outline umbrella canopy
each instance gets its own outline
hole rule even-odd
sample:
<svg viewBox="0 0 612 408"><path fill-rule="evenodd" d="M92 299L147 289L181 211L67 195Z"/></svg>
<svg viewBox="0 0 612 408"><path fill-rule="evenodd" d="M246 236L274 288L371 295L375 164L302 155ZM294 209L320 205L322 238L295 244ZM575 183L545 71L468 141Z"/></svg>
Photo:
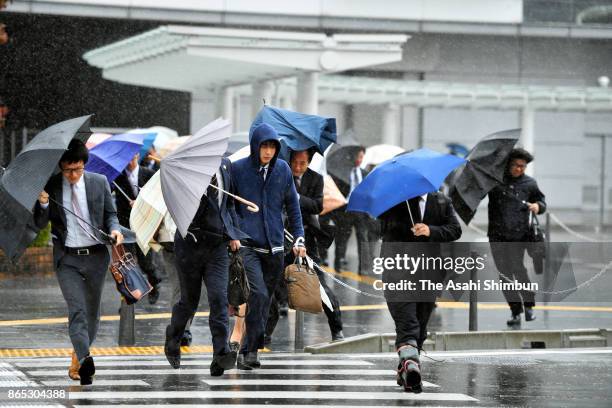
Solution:
<svg viewBox="0 0 612 408"><path fill-rule="evenodd" d="M105 133L92 133L90 137L88 139L86 143L87 150L88 149L90 149L111 137L112 135L113 134Z"/></svg>
<svg viewBox="0 0 612 408"><path fill-rule="evenodd" d="M179 231L183 237L187 236L187 231L199 207L201 198L205 193L212 177L218 169L223 155L227 149L228 141L231 134L231 125L229 121L219 118L198 131L191 139L161 161L161 183L163 196L168 209Z"/></svg>
<svg viewBox="0 0 612 408"><path fill-rule="evenodd" d="M152 146L157 150L161 149L169 141L175 138L178 138L178 134L175 130L161 126L155 126L148 128L144 128L132 129L126 133L148 134L143 141L143 145L140 151L141 160L145 158L147 153Z"/></svg>
<svg viewBox="0 0 612 408"><path fill-rule="evenodd" d="M146 255L149 250L149 244L162 221L168 212L164 199L161 186L160 171L157 171L141 189L132 208L130 215L130 229L134 231L136 235L136 241L143 252Z"/></svg>
<svg viewBox="0 0 612 408"><path fill-rule="evenodd" d="M97 173L106 176L110 185L118 177L132 159L139 151L142 145L144 134L120 134L111 137L99 144L93 147L89 152L89 159L85 167L86 171Z"/></svg>
<svg viewBox="0 0 612 408"><path fill-rule="evenodd" d="M450 179L449 196L458 215L467 224L471 221L480 203L490 190L503 182L509 155L520 137L521 129L513 129L495 133L487 136L477 143L467 156L465 165L457 169Z"/></svg>
<svg viewBox="0 0 612 408"><path fill-rule="evenodd" d="M182 136L171 140L167 143L162 148L157 151L157 157L163 159L191 138L190 134L189 136Z"/></svg>
<svg viewBox="0 0 612 408"><path fill-rule="evenodd" d="M18 259L33 238L32 234L27 235L28 224L32 217L32 210L40 193L53 173L57 170L58 163L73 138L78 138L84 142L90 137L89 124L91 115L68 120L51 126L35 136L7 167L0 181L0 246L8 257L14 261Z"/></svg>
<svg viewBox="0 0 612 408"><path fill-rule="evenodd" d="M428 149L422 148L386 161L375 168L351 193L347 209L349 211L365 212L376 217L401 202L423 194L437 191L450 172L466 160L452 155L439 153Z"/></svg>
<svg viewBox="0 0 612 408"><path fill-rule="evenodd" d="M250 145L248 145L241 148L237 151L229 156L228 159L232 162L234 162L240 159L244 158L249 157L250 153Z"/></svg>
<svg viewBox="0 0 612 408"><path fill-rule="evenodd" d="M361 168L365 169L370 165L376 166L383 162L392 158L401 153L405 152L405 149L398 146L386 144L377 144L379 145L374 145L367 148L364 157Z"/></svg>
<svg viewBox="0 0 612 408"><path fill-rule="evenodd" d="M354 138L352 130L348 130L343 135L338 144L332 146L325 156L327 173L343 181L348 184L350 184L349 174L351 170L355 165L355 156L362 147L360 143Z"/></svg>
<svg viewBox="0 0 612 408"><path fill-rule="evenodd" d="M273 106L265 105L257 115L251 126L250 135L257 126L263 123L269 124L277 131L281 145L281 151L279 156L286 161L289 161L290 150L297 151L306 150L314 147L316 151L322 154L331 144L336 142L336 122L335 118L327 118L316 115L310 115L278 108Z"/></svg>

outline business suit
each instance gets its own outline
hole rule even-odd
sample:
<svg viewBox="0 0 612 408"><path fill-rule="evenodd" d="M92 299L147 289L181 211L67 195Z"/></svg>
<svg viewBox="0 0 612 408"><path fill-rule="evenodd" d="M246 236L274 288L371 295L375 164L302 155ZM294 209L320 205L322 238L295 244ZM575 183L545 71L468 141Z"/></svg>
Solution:
<svg viewBox="0 0 612 408"><path fill-rule="evenodd" d="M100 305L105 275L109 265L110 259L108 248L101 243L79 250L65 245L69 232L66 211L54 202L65 203L64 195L65 182L61 173L50 179L45 189L52 201L44 208L37 202L34 212L34 220L39 228L44 228L50 220L52 228L54 266L63 296L67 303L69 316L69 334L75 351L79 360L83 360L89 353L89 348L95 339L99 325ZM86 192L87 211L92 225L107 233L120 228L108 183L104 176L86 172L82 176ZM90 233L102 241L101 235L92 229ZM70 231L72 237L76 231Z"/></svg>
<svg viewBox="0 0 612 408"><path fill-rule="evenodd" d="M449 199L440 192L427 194L423 219L419 204L420 196L407 201L411 208L409 213L406 201L399 203L381 215L383 240L381 251L381 257L395 257L399 248L391 243L406 242L418 244L407 249L411 250L410 256L418 256L424 254L430 256L440 256L440 245L435 243L448 242L459 239L461 235L461 229ZM429 293L420 298L418 302L406 300L385 292L388 307L396 326L396 348L409 344L421 348L427 336L427 324L435 303L435 294ZM415 236L411 230L412 226L410 212L415 224L422 223L428 226L430 231L430 236ZM402 277L403 271L386 271L383 275L383 281L395 281ZM439 282L444 279L444 271L428 271L428 279Z"/></svg>
<svg viewBox="0 0 612 408"><path fill-rule="evenodd" d="M129 196L129 201L121 191L115 191L115 199L117 207L117 213L118 219L121 225L129 229L130 227L129 221L132 208L129 202L136 200L137 196L134 192L134 188L128 177L126 168L114 181L123 192ZM150 284L155 287L162 281L161 272L154 262L154 251L149 251L148 255L144 255L139 246L135 244L127 244L126 247L130 252L136 255L141 270L145 273ZM139 192L140 188L144 186L155 173L155 172L141 165L138 169L137 185L136 189L137 193Z"/></svg>
<svg viewBox="0 0 612 408"><path fill-rule="evenodd" d="M176 264L181 290L181 298L173 307L171 322L166 331L167 340L176 345L182 336L188 321L192 318L198 307L203 279L207 290L210 311L209 322L213 344L213 355L226 355L229 351L229 324L227 290L229 268L228 241L248 238L238 228L238 221L234 206L234 200L225 194L218 193L221 198L221 205L214 195L214 187L208 187L207 194L202 197L200 206L189 228L189 232L184 239L177 230L174 246ZM221 175L223 190L231 190L230 161L224 158L219 171Z"/></svg>
<svg viewBox="0 0 612 408"><path fill-rule="evenodd" d="M301 178L299 184L294 175L294 180L299 197L299 202L304 226L305 238L305 244L309 255L317 264L321 261L318 253L317 234L321 234L318 215L323 210L323 177L316 172L308 168ZM323 303L323 308L328 320L331 332L335 335L343 329L341 317L340 306L338 299L333 292L328 286L325 279L324 273L317 269L317 273L319 280L330 300L333 307L333 312ZM278 305L275 300L271 306L266 327L266 335L270 337L278 321L279 317ZM282 279L275 292L275 296L277 301L286 299L287 288ZM291 252L285 258L285 268L288 264L293 263L295 257Z"/></svg>
<svg viewBox="0 0 612 408"><path fill-rule="evenodd" d="M371 262L372 256L370 252L369 237L369 227L371 223L368 215L364 213L346 211L346 205L334 211L332 217L336 225L335 250L335 259L334 266L336 270L341 268L340 260L345 258L346 254L347 246L353 227L356 233L358 258L359 259L358 268L359 273L365 272ZM348 198L351 191L351 186L343 180L332 175L334 181L342 194ZM359 167L360 176L362 181L367 176L367 172Z"/></svg>

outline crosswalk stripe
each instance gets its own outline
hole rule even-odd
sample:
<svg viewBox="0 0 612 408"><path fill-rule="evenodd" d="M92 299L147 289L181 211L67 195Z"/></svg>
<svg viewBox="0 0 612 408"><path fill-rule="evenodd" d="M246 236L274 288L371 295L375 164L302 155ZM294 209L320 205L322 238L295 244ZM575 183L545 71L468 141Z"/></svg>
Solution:
<svg viewBox="0 0 612 408"><path fill-rule="evenodd" d="M264 369L249 371L240 371L236 369L226 371L227 374L234 373L245 375L342 375L365 376L395 375L395 370L382 370L328 369ZM176 370L171 368L165 369L153 369L149 370L143 369L126 369L122 370L112 369L106 369L96 370L96 377L114 375L118 376L125 375L169 375L173 374L178 375L209 375L209 369L191 369L189 368ZM66 370L35 370L26 372L29 376L42 377L46 376L51 377L66 375Z"/></svg>
<svg viewBox="0 0 612 408"><path fill-rule="evenodd" d="M314 405L285 405L277 404L271 405L255 404L251 405L239 404L224 403L224 406L235 408L307 408L333 407L338 408L338 404L323 404L325 403ZM219 407L219 405L201 404L147 404L147 408L206 408ZM117 408L117 405L78 405L72 405L76 408ZM462 406L438 406L440 405L432 406L420 406L417 408L472 408L474 407ZM370 405L366 406L362 405L341 405L342 408L380 408L380 405L374 406ZM142 405L134 405L122 404L120 408L142 408ZM478 408L488 408L479 405Z"/></svg>
<svg viewBox="0 0 612 408"><path fill-rule="evenodd" d="M136 392L99 391L87 392L70 392L67 397L71 400L85 399L89 400L104 399L138 399L142 400L151 399L252 399L302 399L311 400L315 398L319 400L410 400L437 401L478 401L477 399L464 394L450 393L424 393L414 394L401 391L393 392L351 392L319 391L315 393L311 391L306 392L298 391L233 391L158 391Z"/></svg>
<svg viewBox="0 0 612 408"><path fill-rule="evenodd" d="M91 386L143 386L150 387L150 384L144 381L140 380L100 380L96 379ZM71 380L51 380L47 381L41 381L42 384L49 387L59 387L78 386L80 382Z"/></svg>
<svg viewBox="0 0 612 408"><path fill-rule="evenodd" d="M333 380L311 379L304 380L302 379L283 379L280 385L285 386L291 385L294 386L332 386L355 387L364 387L364 383L359 381L351 380ZM203 379L202 382L208 385L214 386L237 385L279 385L279 380L261 379ZM398 387L396 380L367 380L367 386L372 387ZM423 380L423 386L427 388L438 388L440 386Z"/></svg>
<svg viewBox="0 0 612 408"><path fill-rule="evenodd" d="M276 366L280 365L289 366L370 366L375 364L361 360L269 360L271 361L262 360L263 364L267 366ZM144 367L149 366L169 366L169 363L165 360L136 361L132 361L128 358L120 361L108 361L95 359L95 363L96 367L113 367L117 366L132 367L140 366ZM67 367L68 362L54 362L38 361L36 362L21 362L15 363L16 366L24 368ZM209 365L213 360L181 360L181 366L192 366Z"/></svg>

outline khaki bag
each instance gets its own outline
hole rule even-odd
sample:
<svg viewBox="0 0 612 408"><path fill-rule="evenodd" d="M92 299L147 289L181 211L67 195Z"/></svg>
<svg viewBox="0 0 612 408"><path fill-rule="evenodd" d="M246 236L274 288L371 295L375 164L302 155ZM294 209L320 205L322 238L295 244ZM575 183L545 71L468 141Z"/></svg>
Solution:
<svg viewBox="0 0 612 408"><path fill-rule="evenodd" d="M302 263L301 258L296 258L296 262L286 267L284 275L288 291L288 303L290 308L295 310L307 312L316 314L322 312L322 303L320 291L320 285L318 277L315 271L309 267L305 261Z"/></svg>

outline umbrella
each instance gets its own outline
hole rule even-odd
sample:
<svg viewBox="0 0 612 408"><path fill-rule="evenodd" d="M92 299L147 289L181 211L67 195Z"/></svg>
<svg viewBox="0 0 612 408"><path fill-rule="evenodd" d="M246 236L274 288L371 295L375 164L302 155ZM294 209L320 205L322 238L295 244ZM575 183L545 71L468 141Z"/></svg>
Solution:
<svg viewBox="0 0 612 408"><path fill-rule="evenodd" d="M138 152L141 147L144 136L143 134L120 134L111 137L92 148L89 152L89 160L85 166L85 170L106 176L110 185L118 177L132 159Z"/></svg>
<svg viewBox="0 0 612 408"><path fill-rule="evenodd" d="M428 149L422 148L386 161L377 166L351 193L347 209L349 211L365 212L376 217L401 202L426 193L437 191L450 172L466 160L452 155L439 153Z"/></svg>
<svg viewBox="0 0 612 408"><path fill-rule="evenodd" d="M229 156L228 159L233 162L243 158L249 157L250 153L250 146L248 145L241 148L240 149Z"/></svg>
<svg viewBox="0 0 612 408"><path fill-rule="evenodd" d="M265 123L269 124L277 131L281 145L281 151L279 155L282 159L289 161L290 150L299 151L315 148L316 151L322 154L331 144L336 142L336 122L334 118L326 118L316 115L310 115L278 108L273 106L265 105L256 116L251 126L250 134L258 125Z"/></svg>
<svg viewBox="0 0 612 408"><path fill-rule="evenodd" d="M19 258L33 237L27 231L32 219L32 210L39 195L44 188L48 180L57 168L58 162L73 138L78 138L85 142L90 135L89 126L91 115L87 115L55 124L36 135L7 167L0 181L0 246L8 257L14 261Z"/></svg>
<svg viewBox="0 0 612 408"><path fill-rule="evenodd" d="M182 136L177 138L173 139L168 142L161 148L157 151L157 155L161 160L167 156L191 138L191 136Z"/></svg>
<svg viewBox="0 0 612 408"><path fill-rule="evenodd" d="M452 176L450 182L449 196L457 213L466 224L471 221L482 199L497 185L502 184L509 155L520 137L521 129L513 129L495 133L487 136L477 143L467 156L467 161L462 167L458 168Z"/></svg>
<svg viewBox="0 0 612 408"><path fill-rule="evenodd" d="M350 129L343 136L339 144L332 146L327 155L326 156L326 164L327 172L333 176L345 182L345 183L350 184L349 174L355 165L355 156L362 147L360 143L353 137L353 133Z"/></svg>
<svg viewBox="0 0 612 408"><path fill-rule="evenodd" d="M366 169L370 165L376 166L385 161L388 160L405 151L406 150L398 146L386 144L381 144L368 147L365 153L361 166L361 168Z"/></svg>
<svg viewBox="0 0 612 408"><path fill-rule="evenodd" d="M160 177L163 197L168 209L182 236L186 237L188 228L194 217L200 204L201 198L205 193L212 177L220 166L221 159L227 148L228 140L231 134L231 125L229 121L219 118L198 131L191 139L161 161Z"/></svg>
<svg viewBox="0 0 612 408"><path fill-rule="evenodd" d="M130 229L134 231L136 235L136 241L144 254L146 255L149 249L149 244L162 221L168 212L167 208L162 192L160 174L158 170L141 189L132 208L130 215Z"/></svg>
<svg viewBox="0 0 612 408"><path fill-rule="evenodd" d="M144 134L148 134L143 141L143 145L140 151L140 156L143 160L152 146L157 150L161 149L168 141L178 137L178 133L174 130L163 126L153 126L155 127L132 129L126 133Z"/></svg>
<svg viewBox="0 0 612 408"><path fill-rule="evenodd" d="M112 134L106 133L92 133L90 137L88 139L86 143L86 148L90 149L106 140L112 136Z"/></svg>

